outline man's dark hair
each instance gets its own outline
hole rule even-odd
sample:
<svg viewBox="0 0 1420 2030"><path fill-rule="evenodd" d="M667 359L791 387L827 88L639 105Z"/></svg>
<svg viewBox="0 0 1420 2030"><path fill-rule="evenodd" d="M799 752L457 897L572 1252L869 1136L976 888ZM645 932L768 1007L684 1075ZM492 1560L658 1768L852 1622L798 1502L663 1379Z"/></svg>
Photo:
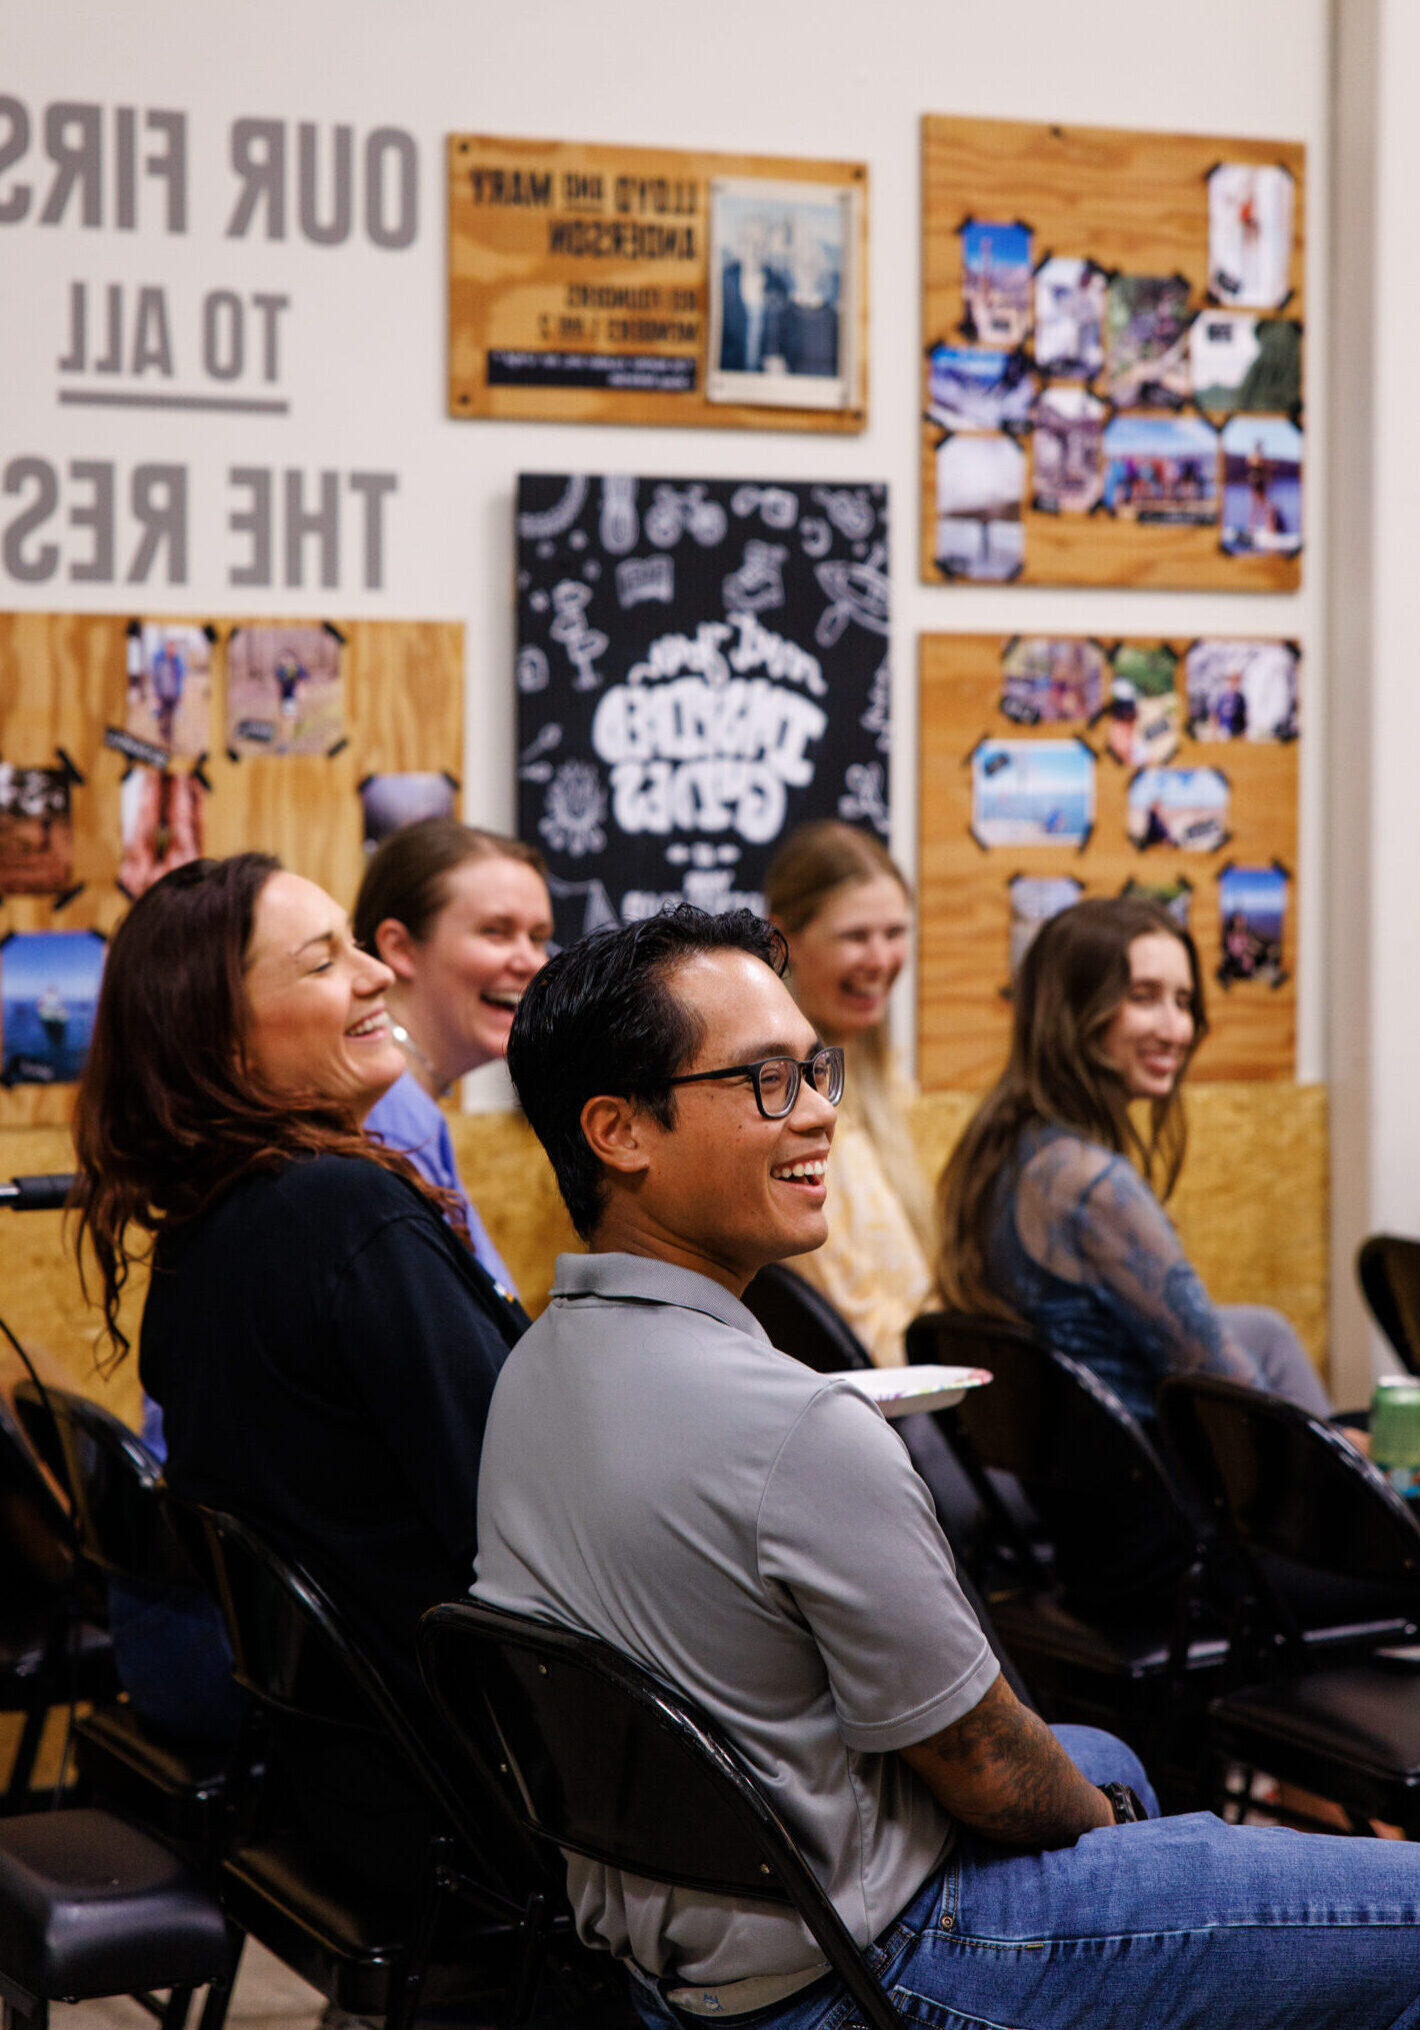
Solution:
<svg viewBox="0 0 1420 2030"><path fill-rule="evenodd" d="M552 1164L563 1199L580 1236L589 1239L600 1218L605 1192L604 1172L583 1135L580 1116L587 1099L603 1093L629 1098L644 1104L663 1128L674 1126L675 1096L668 1083L700 1047L703 1026L674 993L671 978L676 968L698 954L737 949L758 958L782 976L787 950L778 931L747 909L712 915L687 904L632 925L594 932L554 956L525 988L511 1031L506 1061L524 1110Z"/></svg>

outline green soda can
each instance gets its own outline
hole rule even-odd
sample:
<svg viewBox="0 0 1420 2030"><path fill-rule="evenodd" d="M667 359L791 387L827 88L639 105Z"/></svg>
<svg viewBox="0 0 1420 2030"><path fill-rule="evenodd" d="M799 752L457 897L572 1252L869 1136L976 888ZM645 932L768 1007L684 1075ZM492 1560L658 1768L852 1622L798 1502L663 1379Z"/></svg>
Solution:
<svg viewBox="0 0 1420 2030"><path fill-rule="evenodd" d="M1383 1377L1376 1385L1370 1413L1371 1456L1374 1463L1384 1471L1402 1497L1420 1496L1420 1379L1408 1377Z"/></svg>

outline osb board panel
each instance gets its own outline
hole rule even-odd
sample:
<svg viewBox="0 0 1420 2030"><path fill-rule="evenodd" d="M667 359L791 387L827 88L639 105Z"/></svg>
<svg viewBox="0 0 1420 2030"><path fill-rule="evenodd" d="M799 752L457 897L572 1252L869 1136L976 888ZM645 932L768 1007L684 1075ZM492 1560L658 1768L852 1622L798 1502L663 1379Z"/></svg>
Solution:
<svg viewBox="0 0 1420 2030"><path fill-rule="evenodd" d="M1281 309L1256 314L1305 317L1305 148L1299 143L925 115L923 121L922 577L931 584L947 579L935 560L935 450L943 431L927 419L927 352L940 341L957 342L963 314L961 225L964 219L1024 223L1032 229L1032 266L1049 254L1092 259L1102 269L1140 276L1183 276L1189 283L1189 311L1206 304L1209 249L1207 173L1221 161L1284 166L1295 180L1289 297ZM1030 506L1034 475L1028 469L1024 509L1025 561L1017 583L1275 591L1293 589L1301 583L1300 557L1269 553L1229 556L1220 549L1219 528L1155 525L1099 514L1037 512Z"/></svg>
<svg viewBox="0 0 1420 2030"><path fill-rule="evenodd" d="M1327 1095L1322 1085L1189 1082L1187 1089L1189 1140L1185 1166L1168 1208L1185 1248L1215 1302L1271 1304L1290 1319L1321 1372L1327 1365L1329 1166ZM935 1180L976 1108L978 1095L949 1091L924 1095L918 1103L914 1124L926 1174Z"/></svg>
<svg viewBox="0 0 1420 2030"><path fill-rule="evenodd" d="M1328 1160L1326 1093L1320 1086L1200 1084L1189 1087L1190 1146L1184 1173L1169 1209L1206 1285L1217 1301L1271 1303L1290 1317L1319 1367L1325 1366L1327 1296ZM557 1193L550 1168L525 1121L512 1114L449 1115L460 1172L534 1316L547 1304L556 1254L580 1248ZM139 1421L136 1361L127 1359L106 1378L94 1371L95 1314L83 1305L72 1255L63 1244L60 1213L14 1215L0 1209L0 1279L4 1315L24 1344L41 1346L67 1369L77 1387L95 1395L132 1423ZM935 1179L978 1102L977 1094L941 1091L918 1100L914 1124L926 1174ZM52 1129L0 1131L0 1176L70 1168L73 1159L66 1131ZM137 1270L123 1312L125 1328L136 1341L146 1277Z"/></svg>
<svg viewBox="0 0 1420 2030"><path fill-rule="evenodd" d="M494 1242L512 1274L526 1308L535 1317L545 1308L551 1291L555 1258L561 1252L580 1252L582 1248L558 1193L552 1169L525 1118L514 1113L448 1114L459 1172Z"/></svg>
<svg viewBox="0 0 1420 2030"><path fill-rule="evenodd" d="M1295 1061L1297 744L1238 739L1197 743L1184 732L1169 767L1218 767L1229 780L1228 839L1212 852L1183 851L1163 844L1137 849L1125 831L1126 798L1133 771L1104 754L1104 732L1065 722L1031 727L1014 724L1001 711L1001 659L1011 636L927 635L920 642L920 813L918 991L918 1074L924 1088L985 1089L1000 1074L1010 1041L1008 882L1017 875L1074 877L1090 896L1116 896L1129 879L1157 886L1184 876L1193 886L1190 922L1204 972L1211 1029L1195 1060L1195 1076L1206 1080L1291 1079ZM973 773L968 759L984 735L1020 741L1069 739L1081 731L1095 752L1096 825L1086 847L1040 845L982 848L972 835ZM1217 983L1221 929L1216 876L1225 865L1266 866L1276 859L1292 874L1283 939L1287 977L1275 987L1258 980ZM1181 657L1188 642L1176 637L1168 643Z"/></svg>
<svg viewBox="0 0 1420 2030"><path fill-rule="evenodd" d="M65 1216L58 1211L14 1213L0 1207L0 1312L25 1348L49 1357L67 1374L76 1389L94 1396L135 1428L140 1421L140 1395L136 1358L125 1359L104 1373L95 1364L100 1353L107 1363L107 1343L101 1339L99 1313L84 1302L72 1247L65 1239ZM0 1176L61 1173L73 1170L73 1147L67 1127L0 1128ZM136 1268L123 1304L121 1324L135 1345L147 1283L146 1270ZM19 1376L19 1364L7 1345L0 1349L0 1385L8 1386Z"/></svg>
<svg viewBox="0 0 1420 2030"><path fill-rule="evenodd" d="M452 416L855 433L866 428L869 343L867 169L858 163L453 134L449 139L449 409ZM710 182L724 177L788 184L851 186L859 190L857 244L853 251L857 305L851 407L829 410L707 400L710 318ZM694 358L695 387L685 391L488 384L489 351ZM691 236L693 248L653 260L620 253L590 259L551 248L549 226L565 220L678 230ZM475 175L499 174L519 201L475 202ZM548 202L533 198L534 181L546 177ZM567 201L567 178L575 179L582 198Z"/></svg>
<svg viewBox="0 0 1420 2030"><path fill-rule="evenodd" d="M581 1248L559 1196L552 1172L532 1132L519 1114L448 1112L459 1170L531 1313L542 1311L550 1293L556 1254ZM101 1348L97 1312L84 1304L72 1250L64 1243L64 1216L58 1212L13 1214L0 1207L0 1312L26 1347L37 1346L61 1363L78 1387L96 1396L135 1427L140 1418L136 1359L124 1360L106 1376L95 1369L95 1351ZM0 1128L0 1176L70 1171L75 1158L68 1129L60 1127ZM123 1304L122 1325L136 1346L148 1274L137 1265ZM11 1376L0 1356L0 1383Z"/></svg>
<svg viewBox="0 0 1420 2030"><path fill-rule="evenodd" d="M217 857L250 848L270 851L350 904L364 865L358 784L367 774L410 771L459 771L462 760L463 636L459 624L370 621L333 623L343 637L344 745L329 757L251 754L235 760L227 754L226 655L232 628L321 624L254 617L235 620L208 617L218 636L213 652L210 741L203 768L212 790L205 802L204 851ZM56 747L63 748L85 780L72 788L74 879L83 889L57 913L49 896L0 897L0 938L10 931L95 929L110 935L128 905L116 882L120 852L119 788L130 762L103 742L106 727L124 727L126 703L126 631L131 615L86 616L0 613L0 758L19 765L52 766ZM0 1128L63 1123L69 1119L74 1087L25 1084L0 1093Z"/></svg>

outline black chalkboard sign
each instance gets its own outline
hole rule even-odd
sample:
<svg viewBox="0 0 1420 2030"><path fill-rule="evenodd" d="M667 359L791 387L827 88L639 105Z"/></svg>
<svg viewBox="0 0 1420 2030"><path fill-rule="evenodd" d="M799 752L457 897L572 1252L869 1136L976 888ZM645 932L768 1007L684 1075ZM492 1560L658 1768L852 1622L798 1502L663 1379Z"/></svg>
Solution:
<svg viewBox="0 0 1420 2030"><path fill-rule="evenodd" d="M685 899L709 910L763 906L762 879L781 837L805 819L836 816L888 835L890 733L888 507L886 486L638 479L619 476L521 475L518 484L518 829L548 857L560 944L604 923L645 917Z"/></svg>

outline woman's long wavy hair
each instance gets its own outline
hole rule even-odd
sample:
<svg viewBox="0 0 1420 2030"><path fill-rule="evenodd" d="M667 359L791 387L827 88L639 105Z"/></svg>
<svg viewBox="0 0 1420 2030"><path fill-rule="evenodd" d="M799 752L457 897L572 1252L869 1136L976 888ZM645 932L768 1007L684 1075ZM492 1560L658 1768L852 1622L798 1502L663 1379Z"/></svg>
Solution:
<svg viewBox="0 0 1420 2030"><path fill-rule="evenodd" d="M107 954L93 1033L75 1107L74 1134L78 1171L70 1204L78 1213L75 1248L83 1278L86 1242L99 1271L105 1331L116 1359L129 1350L117 1313L132 1261L146 1259L150 1249L129 1244L134 1229L153 1237L201 1213L234 1182L252 1172L274 1172L299 1156L329 1153L360 1156L409 1180L444 1213L443 1196L428 1189L407 1159L366 1138L350 1108L321 1095L279 1092L265 1084L249 1060L245 966L259 896L281 862L266 854L250 852L219 861L200 859L168 873L136 902L118 929Z"/></svg>
<svg viewBox="0 0 1420 2030"><path fill-rule="evenodd" d="M839 890L887 876L895 881L910 905L913 898L909 882L885 848L871 834L835 819L806 822L792 831L775 856L766 877L765 892L769 915L790 943L791 963L786 983L796 992L792 967L793 942ZM936 1239L930 1191L922 1174L909 1122L894 1083L887 1016L870 1029L844 1043L847 1072L843 1109L846 1119L857 1119L865 1128L925 1254L929 1259Z"/></svg>
<svg viewBox="0 0 1420 2030"><path fill-rule="evenodd" d="M949 1309L1014 1315L987 1280L986 1252L997 1182L1024 1129L1037 1122L1065 1128L1132 1159L1159 1196L1166 1199L1178 1178L1186 1147L1186 1124L1180 1089L1185 1071L1208 1028L1200 969L1194 942L1162 905L1143 898L1086 899L1045 922L1026 953L1014 985L1012 1043L1006 1070L976 1112L946 1165L938 1191L943 1241L938 1280ZM1193 1040L1168 1098L1149 1101L1149 1133L1143 1137L1132 1115L1125 1084L1103 1055L1103 1039L1130 986L1130 947L1137 938L1163 933L1179 941L1188 955L1192 981Z"/></svg>

